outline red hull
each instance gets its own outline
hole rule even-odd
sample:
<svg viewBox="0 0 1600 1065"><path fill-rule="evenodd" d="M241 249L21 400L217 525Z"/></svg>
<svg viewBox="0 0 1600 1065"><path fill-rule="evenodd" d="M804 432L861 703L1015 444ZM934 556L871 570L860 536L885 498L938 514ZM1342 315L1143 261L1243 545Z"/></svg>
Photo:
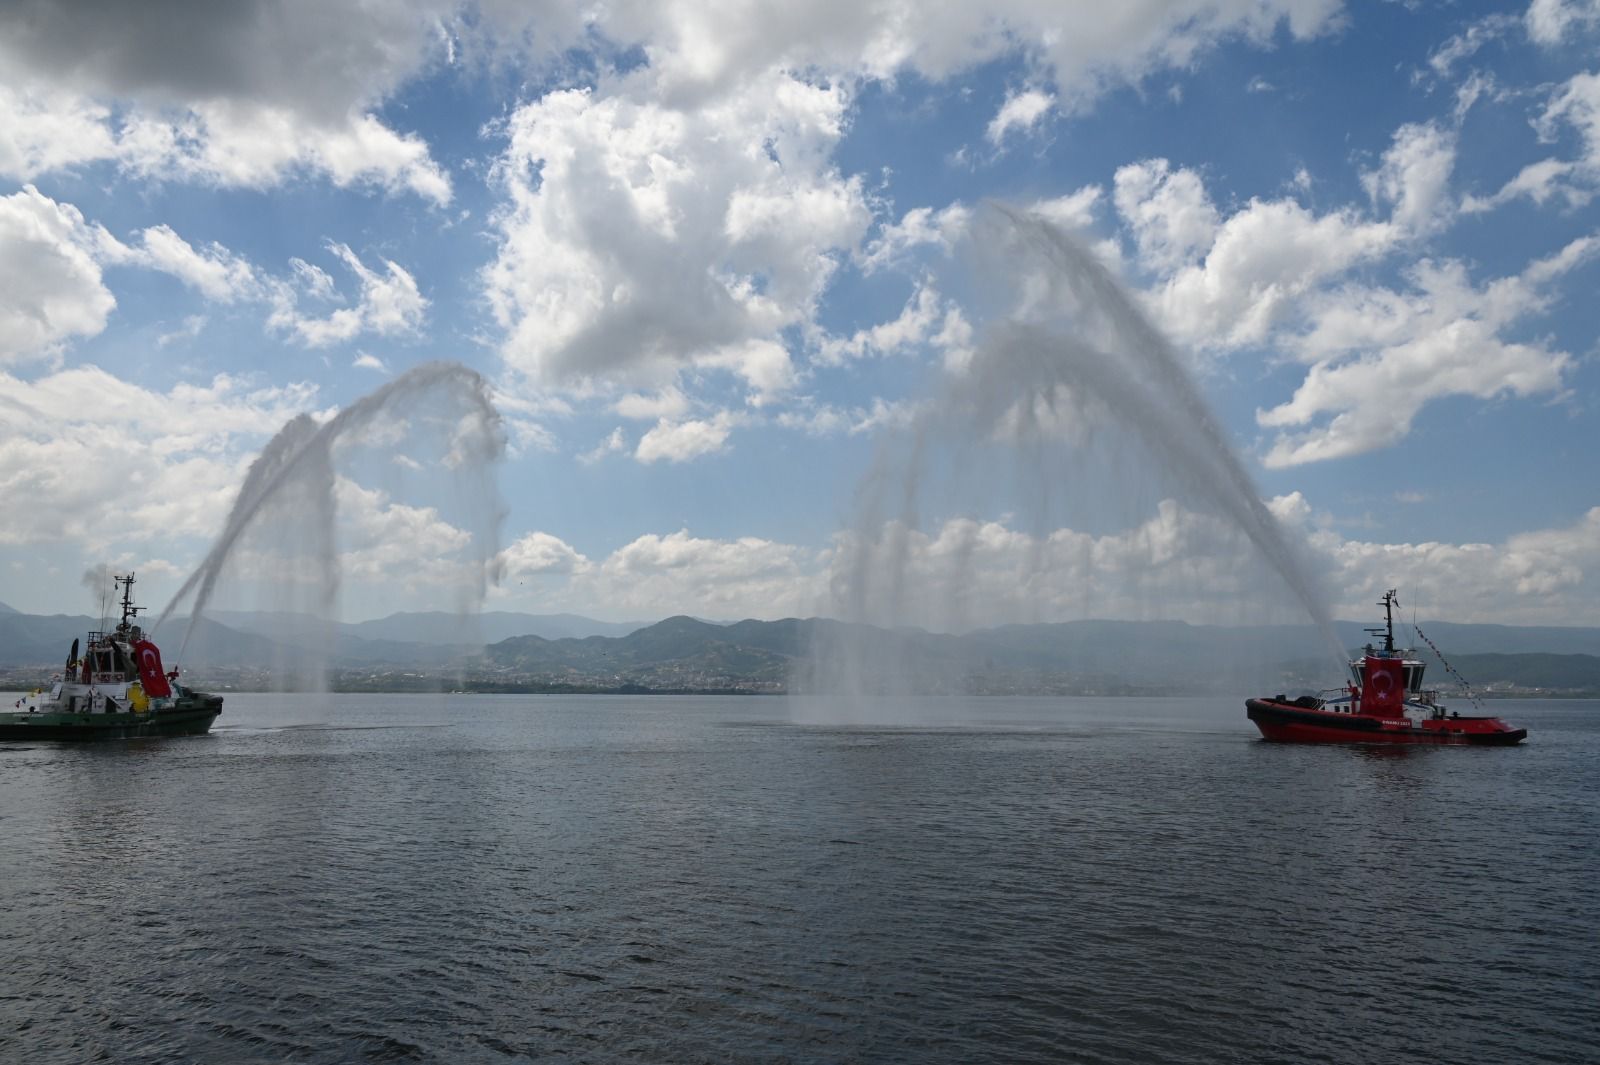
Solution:
<svg viewBox="0 0 1600 1065"><path fill-rule="evenodd" d="M1418 726L1403 718L1389 718L1335 711L1267 700L1248 699L1246 703L1248 715L1266 740L1299 743L1360 743L1458 745L1514 745L1526 738L1527 730L1512 727L1496 718L1484 717L1430 718Z"/></svg>

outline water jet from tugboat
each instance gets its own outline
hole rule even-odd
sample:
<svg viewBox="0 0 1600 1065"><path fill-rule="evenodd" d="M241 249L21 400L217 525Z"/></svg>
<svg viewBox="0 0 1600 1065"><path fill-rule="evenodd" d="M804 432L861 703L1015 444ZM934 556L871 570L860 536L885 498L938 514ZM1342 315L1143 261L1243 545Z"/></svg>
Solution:
<svg viewBox="0 0 1600 1065"><path fill-rule="evenodd" d="M419 366L355 402L321 425L303 413L290 421L265 447L250 468L222 530L199 567L186 580L155 622L157 628L192 595L189 626L177 656L180 660L221 581L239 559L248 537L262 539L265 552L251 558L257 569L275 564L279 569L265 583L280 597L274 606L295 606L331 629L342 577L336 532L338 483L336 464L344 449L375 437L388 441L432 431L441 437L452 486L466 497L472 521L469 561L455 575L457 612L475 610L483 600L498 552L499 527L504 513L490 471L504 451L505 436L486 381L473 370L456 363L434 362ZM303 633L302 648L326 648L327 639ZM303 673L319 673L322 664L303 668Z"/></svg>
<svg viewBox="0 0 1600 1065"><path fill-rule="evenodd" d="M1142 469L1124 481L1156 480L1181 497L1185 505L1214 517L1242 536L1319 629L1329 657L1342 664L1345 653L1333 631L1327 602L1299 544L1270 510L1170 341L1155 328L1098 258L1070 235L1038 214L995 203L975 228L972 245L1000 267L987 276L1004 278L1011 307L986 333L965 367L952 371L937 398L923 406L902 436L890 438L858 491L854 526L842 536L830 588L834 617L892 627L935 624L947 629L994 622L969 608L987 590L972 583L969 547L947 552L948 573L930 574L931 550L914 559L918 519L934 491L947 491L952 478L935 474L937 461L956 468L999 443L1009 445L1024 520L1033 520L1033 553L1017 580L1024 588L1050 583L1051 500L1072 491L1101 491L1075 519L1105 520L1112 495L1127 501L1131 489L1081 456L1062 467L1060 458L1080 445L1115 437L1115 460L1125 462L1124 452L1142 454ZM897 690L883 683L883 648L859 654L848 636L815 647L806 684L816 690ZM1244 586L1238 596L1267 604L1277 597L1268 586ZM927 598L930 585L947 588L945 616ZM1002 479L991 465L982 470L986 488Z"/></svg>

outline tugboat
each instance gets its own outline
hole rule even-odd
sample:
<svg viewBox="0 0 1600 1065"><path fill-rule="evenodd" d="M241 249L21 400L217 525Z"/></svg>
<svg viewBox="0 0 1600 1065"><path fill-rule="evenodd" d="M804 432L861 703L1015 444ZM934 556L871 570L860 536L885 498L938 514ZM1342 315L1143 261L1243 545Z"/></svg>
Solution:
<svg viewBox="0 0 1600 1065"><path fill-rule="evenodd" d="M1438 692L1422 688L1424 663L1395 648L1392 613L1398 599L1395 590L1384 593L1385 627L1365 630L1371 635L1384 637L1381 650L1367 644L1363 656L1350 663L1353 682L1346 687L1292 700L1283 695L1246 701L1247 714L1266 740L1299 743L1388 743L1395 744L1514 745L1526 738L1528 732L1493 717L1459 715L1438 702Z"/></svg>
<svg viewBox="0 0 1600 1065"><path fill-rule="evenodd" d="M222 697L192 690L177 683L178 670L164 673L159 650L136 622L141 608L133 605L131 589L136 577L131 573L113 578L122 589L122 620L111 633L90 631L81 657L77 638L72 644L64 670L46 691L40 690L19 701L12 712L0 713L0 742L46 740L90 740L204 734L221 712Z"/></svg>

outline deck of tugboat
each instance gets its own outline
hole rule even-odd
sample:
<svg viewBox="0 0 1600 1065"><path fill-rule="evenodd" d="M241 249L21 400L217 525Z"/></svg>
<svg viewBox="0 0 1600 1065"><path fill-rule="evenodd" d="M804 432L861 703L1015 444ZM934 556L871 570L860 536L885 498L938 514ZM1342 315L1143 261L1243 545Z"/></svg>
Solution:
<svg viewBox="0 0 1600 1065"><path fill-rule="evenodd" d="M45 710L25 711L0 714L0 741L123 739L150 736L194 735L207 732L221 711L222 699L219 695L186 691L168 707L141 712L110 712L88 713Z"/></svg>
<svg viewBox="0 0 1600 1065"><path fill-rule="evenodd" d="M1258 726L1265 739L1313 742L1375 742L1468 745L1514 745L1527 737L1526 729L1512 728L1496 717L1444 714L1441 708L1431 708L1433 714L1418 721L1404 717L1388 718L1352 712L1350 704L1309 706L1303 704L1321 700L1250 699L1246 701L1248 718Z"/></svg>

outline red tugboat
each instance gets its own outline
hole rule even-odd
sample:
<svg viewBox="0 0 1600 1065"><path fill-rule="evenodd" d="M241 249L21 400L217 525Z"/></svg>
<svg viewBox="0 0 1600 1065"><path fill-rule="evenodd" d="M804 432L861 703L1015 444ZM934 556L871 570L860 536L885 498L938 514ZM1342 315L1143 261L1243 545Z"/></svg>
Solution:
<svg viewBox="0 0 1600 1065"><path fill-rule="evenodd" d="M1381 650L1368 644L1363 657L1350 663L1354 682L1344 689L1291 700L1284 695L1246 701L1248 718L1255 723L1265 740L1301 743L1368 743L1482 745L1515 745L1527 737L1526 729L1514 727L1495 717L1461 716L1437 702L1437 691L1422 689L1423 663L1394 648L1392 611L1398 600L1394 589L1383 596L1386 619L1385 628L1367 630L1371 635L1384 637Z"/></svg>

